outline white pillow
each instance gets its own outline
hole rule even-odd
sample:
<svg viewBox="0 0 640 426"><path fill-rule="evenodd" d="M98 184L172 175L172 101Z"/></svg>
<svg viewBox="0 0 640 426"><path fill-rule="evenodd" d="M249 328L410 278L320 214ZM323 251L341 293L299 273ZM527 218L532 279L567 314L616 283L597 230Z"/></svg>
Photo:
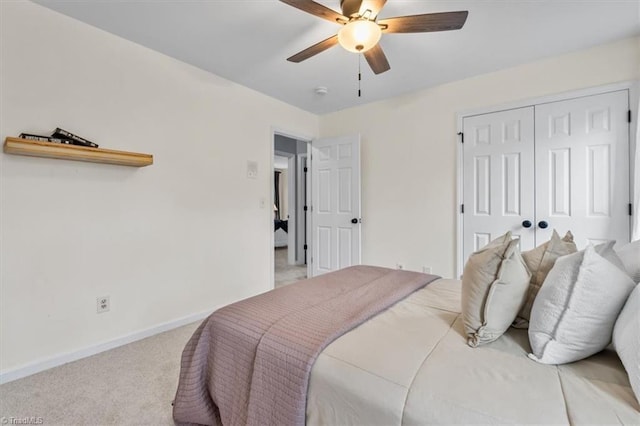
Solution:
<svg viewBox="0 0 640 426"><path fill-rule="evenodd" d="M622 261L627 271L631 277L636 283L640 283L640 240L636 240L624 246L617 250L618 255Z"/></svg>
<svg viewBox="0 0 640 426"><path fill-rule="evenodd" d="M522 256L527 266L532 274L526 300L519 313L516 321L513 325L517 328L527 328L532 306L539 290L557 258L576 252L577 248L574 242L572 233L569 230L561 240L556 230L554 230L550 240L529 251L522 252Z"/></svg>
<svg viewBox="0 0 640 426"><path fill-rule="evenodd" d="M464 270L462 282L462 310L467 342L472 347L491 342L499 338L510 326L524 302L530 279L530 274L519 252L519 239L512 240L509 232L470 256Z"/></svg>
<svg viewBox="0 0 640 426"><path fill-rule="evenodd" d="M616 242L615 240L611 240L604 243L599 244L594 247L595 251L601 256L613 264L617 267L623 272L627 273L626 267L616 252L613 248Z"/></svg>
<svg viewBox="0 0 640 426"><path fill-rule="evenodd" d="M613 345L621 360L627 372L633 390L639 403L640 401L640 285L637 285L627 300L615 324L613 334Z"/></svg>
<svg viewBox="0 0 640 426"><path fill-rule="evenodd" d="M602 244L597 249L590 245L583 251L559 258L545 280L533 305L529 328L529 336L532 352L529 357L543 364L561 364L576 361L592 355L604 349L611 341L614 324L628 296L635 286L630 277L607 258L615 260L615 254L611 248L611 244Z"/></svg>

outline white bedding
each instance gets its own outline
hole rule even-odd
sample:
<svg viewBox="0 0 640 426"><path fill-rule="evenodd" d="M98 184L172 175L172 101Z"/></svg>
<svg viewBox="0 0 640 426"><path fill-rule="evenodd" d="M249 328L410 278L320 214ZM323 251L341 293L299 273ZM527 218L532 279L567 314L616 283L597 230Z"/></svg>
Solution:
<svg viewBox="0 0 640 426"><path fill-rule="evenodd" d="M460 280L440 279L336 340L320 354L311 373L307 402L307 425L405 425L456 423L621 424L640 424L640 407L630 387L628 376L615 352L606 350L585 360L561 366L539 364L527 358L530 349L526 330L511 329L497 341L478 348L472 348L466 345L460 311Z"/></svg>

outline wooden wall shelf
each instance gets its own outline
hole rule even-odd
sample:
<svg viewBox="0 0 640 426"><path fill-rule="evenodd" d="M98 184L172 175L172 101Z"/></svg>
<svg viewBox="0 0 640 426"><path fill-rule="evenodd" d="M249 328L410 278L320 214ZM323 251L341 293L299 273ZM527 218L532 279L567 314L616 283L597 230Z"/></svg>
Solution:
<svg viewBox="0 0 640 426"><path fill-rule="evenodd" d="M140 167L147 166L153 164L153 156L149 154L85 147L81 146L28 140L20 138L7 137L4 144L3 151L8 154L12 154L30 156L70 160Z"/></svg>

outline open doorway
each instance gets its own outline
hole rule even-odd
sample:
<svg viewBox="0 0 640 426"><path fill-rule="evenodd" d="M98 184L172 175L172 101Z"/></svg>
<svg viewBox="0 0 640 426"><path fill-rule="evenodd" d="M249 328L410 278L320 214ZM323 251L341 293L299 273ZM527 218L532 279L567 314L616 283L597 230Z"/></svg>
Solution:
<svg viewBox="0 0 640 426"><path fill-rule="evenodd" d="M272 191L274 224L274 287L280 287L307 278L307 251L308 243L307 238L308 212L306 208L307 202L307 168L308 142L275 133L273 143L273 187Z"/></svg>

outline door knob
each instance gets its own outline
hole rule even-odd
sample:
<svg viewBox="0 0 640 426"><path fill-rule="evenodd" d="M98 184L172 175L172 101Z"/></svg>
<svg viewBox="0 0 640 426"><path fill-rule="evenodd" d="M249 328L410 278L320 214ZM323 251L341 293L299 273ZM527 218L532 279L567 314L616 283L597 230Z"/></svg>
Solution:
<svg viewBox="0 0 640 426"><path fill-rule="evenodd" d="M529 220L525 220L522 222L522 226L525 228L530 228L532 226L532 222Z"/></svg>
<svg viewBox="0 0 640 426"><path fill-rule="evenodd" d="M352 218L351 221L352 224L356 224L358 223L358 219L356 218Z"/></svg>
<svg viewBox="0 0 640 426"><path fill-rule="evenodd" d="M541 221L538 223L538 227L542 229L546 229L548 227L548 223L545 221Z"/></svg>

